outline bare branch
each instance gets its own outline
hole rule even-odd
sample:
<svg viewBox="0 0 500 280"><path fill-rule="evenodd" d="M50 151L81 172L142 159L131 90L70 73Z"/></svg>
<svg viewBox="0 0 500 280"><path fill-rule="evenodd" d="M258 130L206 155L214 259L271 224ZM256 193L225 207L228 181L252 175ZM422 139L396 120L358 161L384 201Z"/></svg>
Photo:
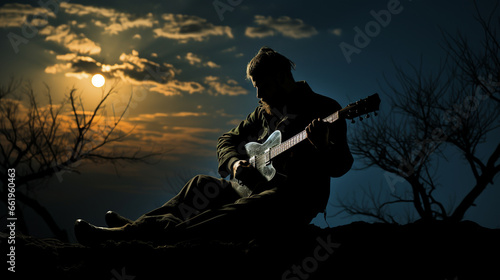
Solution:
<svg viewBox="0 0 500 280"><path fill-rule="evenodd" d="M481 14L477 2L473 2L476 7L477 19L485 34L480 49L474 44L470 44L463 34L452 35L443 31L444 46L449 55L434 72L423 68L422 58L419 64L405 67L395 65L397 83L384 76L388 91L384 93L392 108L388 116L383 116L378 120L357 128L350 137L353 154L361 158L363 165L361 169L375 166L401 177L410 184L411 193L409 198L390 200L381 202L368 195L372 203L361 202L341 203L339 206L344 208L343 213L369 216L388 222L387 213L380 209L394 203L411 201L415 210L422 219L443 219L460 220L475 200L500 171L497 165L500 155L500 145L495 136L500 128L498 103L500 90L500 46L498 33L500 21L495 22L496 30L492 24L494 19L498 19L498 2L486 17ZM463 156L465 166L469 167L476 182L470 187L470 191L453 211L447 210L444 204L433 195L438 186L436 179L439 158L447 158L446 154L457 151ZM487 142L497 148L486 155L478 153L479 146Z"/></svg>
<svg viewBox="0 0 500 280"><path fill-rule="evenodd" d="M123 141L132 131L123 132L119 130L119 126L129 108L131 100L120 114L119 118L115 118L111 126L107 125L108 118L103 114L106 102L115 91L113 86L104 95L88 116L84 106L82 97L78 95L75 88L71 89L67 98L61 104L54 104L49 87L45 84L45 96L48 101L48 105L40 106L40 100L30 84L22 88L16 82L12 82L8 85L0 88L0 137L1 171L16 167L17 185L27 195L31 193L33 187L40 184L40 180L49 178L60 171L65 170L78 173L77 162L88 161L103 163L107 162L115 164L121 162L140 163L152 163L154 159L162 155L164 151L143 152L140 148L118 152L110 145ZM40 214L45 221L50 224L52 229L56 230L50 216L43 206L35 203L27 196L24 203ZM23 93L15 96L24 96L27 100L14 100L9 97L15 92ZM0 192L6 191L2 185ZM2 178L7 176L0 171ZM70 109L64 108L69 103ZM4 195L0 200L6 200Z"/></svg>

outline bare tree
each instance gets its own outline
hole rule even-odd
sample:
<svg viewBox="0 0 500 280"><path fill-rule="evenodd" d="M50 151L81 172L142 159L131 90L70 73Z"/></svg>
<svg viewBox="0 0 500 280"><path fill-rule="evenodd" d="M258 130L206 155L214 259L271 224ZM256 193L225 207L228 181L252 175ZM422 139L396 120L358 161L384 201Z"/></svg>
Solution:
<svg viewBox="0 0 500 280"><path fill-rule="evenodd" d="M31 195L39 186L55 175L60 176L65 172L78 172L78 167L82 161L90 161L97 163L110 162L114 164L120 162L146 162L153 157L162 153L143 152L139 149L132 151L118 151L112 148L113 144L124 140L131 131L123 131L119 129L119 125L128 109L131 99L121 112L110 117L106 116L105 104L116 91L114 87L104 91L97 105L88 112L84 107L84 102L74 87L60 104L53 103L49 87L45 87L46 105L42 105L42 100L35 92L30 83L23 83L19 80L12 79L8 85L0 88L0 200L7 204L7 170L15 168L16 176L15 182L16 188L15 195L16 201L30 208L41 217L56 237L64 240L68 240L66 232L59 227L48 210ZM28 228L23 217L22 208L16 207L17 224L20 231L27 234Z"/></svg>
<svg viewBox="0 0 500 280"><path fill-rule="evenodd" d="M500 48L499 33L500 19L496 5L487 17L482 16L476 5L477 19L485 36L479 48L473 48L467 38L460 34L454 37L444 32L445 46L449 56L435 72L425 71L422 62L418 65L410 65L410 70L396 65L397 83L392 83L386 80L389 90L386 94L392 110L387 115L358 127L351 137L352 152L364 160L364 168L375 166L383 170L389 187L392 193L383 200L372 192L368 192L369 203L353 200L339 200L339 205L347 214L368 216L384 222L396 222L387 207L394 205L411 203L421 220L443 220L460 221L478 197L500 172L500 143L498 135L500 107ZM470 170L475 182L457 206L450 208L436 198L435 191L443 182L436 179L439 165L451 153L461 155L464 163ZM401 193L396 192L394 185L398 182L406 182L409 186L410 191Z"/></svg>

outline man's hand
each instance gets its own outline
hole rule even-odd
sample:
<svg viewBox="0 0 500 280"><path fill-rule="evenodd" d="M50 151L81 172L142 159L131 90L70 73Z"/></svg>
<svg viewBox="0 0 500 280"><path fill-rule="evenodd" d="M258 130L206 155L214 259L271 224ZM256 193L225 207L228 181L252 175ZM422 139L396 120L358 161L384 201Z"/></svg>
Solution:
<svg viewBox="0 0 500 280"><path fill-rule="evenodd" d="M260 174L258 170L251 165L247 160L237 160L233 165L233 177L241 181L248 187L251 189L255 188L258 183L265 181L265 178Z"/></svg>
<svg viewBox="0 0 500 280"><path fill-rule="evenodd" d="M313 120L312 123L307 126L305 130L306 130L307 138L317 149L321 150L327 148L330 143L329 142L329 133L330 135L329 123L325 122L324 123L320 118Z"/></svg>
<svg viewBox="0 0 500 280"><path fill-rule="evenodd" d="M243 169L251 167L250 163L246 160L237 160L233 165L232 173L234 179L235 178L240 180L242 180L238 178L237 175L240 175L242 172L245 173Z"/></svg>

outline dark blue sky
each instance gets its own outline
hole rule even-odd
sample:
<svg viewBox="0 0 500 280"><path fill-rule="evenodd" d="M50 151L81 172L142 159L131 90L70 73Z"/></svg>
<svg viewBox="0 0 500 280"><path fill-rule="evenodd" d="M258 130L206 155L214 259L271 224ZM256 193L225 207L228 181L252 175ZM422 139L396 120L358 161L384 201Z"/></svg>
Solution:
<svg viewBox="0 0 500 280"><path fill-rule="evenodd" d="M0 49L2 65L0 79L3 84L12 76L25 78L41 89L43 81L50 86L57 103L73 85L81 91L88 107L95 103L102 92L90 84L91 75L101 71L107 79L106 87L119 80L119 96L111 101L116 108L123 105L132 91L140 94L134 98L130 112L122 123L124 129L135 127L134 135L120 145L124 149L140 146L149 147L166 147L172 150L157 165L97 166L89 163L80 165L82 174L63 174L35 193L64 227L71 228L74 219L81 218L103 225L103 214L110 208L133 218L164 203L192 176L199 173L216 175L215 145L218 136L231 128L253 110L257 102L252 84L245 80L245 65L263 45L270 46L295 62L297 67L294 73L296 80L306 80L314 91L336 99L342 106L382 90L384 74L389 81L394 81L394 64L405 66L423 60L425 69L434 70L445 57L441 32L463 32L474 46L480 39L479 25L474 19L472 2L467 0L449 1L412 0L392 1L272 1L229 0L209 1L123 1L72 1L61 4L56 11L50 11L29 1L3 1L0 10ZM391 191L381 170L370 169L361 171L353 170L340 179L332 179L331 198L357 194L366 186L380 187L385 193ZM458 156L441 163L442 199L458 202L472 183L472 176ZM489 186L465 217L488 227L500 227L499 182ZM160 68L154 79L144 79L147 66ZM329 218L331 226L352 222L353 218ZM480 6L487 12L496 1L481 1ZM39 225L35 216L30 222L35 228ZM325 226L323 219L317 218L314 223ZM388 104L382 103L382 110L389 110ZM329 207L329 215L339 210ZM396 188L407 188L403 183ZM348 129L356 129L357 123Z"/></svg>

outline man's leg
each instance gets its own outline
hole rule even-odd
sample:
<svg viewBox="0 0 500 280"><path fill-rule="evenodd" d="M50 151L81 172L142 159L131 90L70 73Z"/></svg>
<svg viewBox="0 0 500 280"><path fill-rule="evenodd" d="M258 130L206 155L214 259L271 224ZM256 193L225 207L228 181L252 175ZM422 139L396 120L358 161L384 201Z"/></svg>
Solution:
<svg viewBox="0 0 500 280"><path fill-rule="evenodd" d="M157 240L168 239L171 237L167 232L171 229L199 214L211 209L219 208L226 204L232 203L240 198L232 188L229 181L205 175L198 175L188 181L180 192L162 206L145 214L129 225L126 229L130 231L140 239L152 239Z"/></svg>
<svg viewBox="0 0 500 280"><path fill-rule="evenodd" d="M187 182L186 184L176 196L171 199L162 206L143 215L137 221L150 217L168 214L171 214L184 221L206 210L220 207L225 204L231 203L240 198L232 188L229 181L205 175L197 175Z"/></svg>
<svg viewBox="0 0 500 280"><path fill-rule="evenodd" d="M226 204L219 208L210 209L166 230L177 240L198 239L211 239L215 238L228 239L242 239L253 238L265 234L271 234L285 225L290 225L299 221L294 214L287 210L281 202L279 194L274 189L264 191L246 198L241 198L232 203ZM295 220L290 221L291 216L295 216Z"/></svg>
<svg viewBox="0 0 500 280"><path fill-rule="evenodd" d="M145 214L136 220L136 222L156 216L167 215L172 215L183 221L199 213L212 207L218 207L224 204L237 200L239 196L235 195L233 190L226 190L231 188L228 181L210 176L202 175L197 175L187 182L178 194L160 207ZM105 216L108 226L113 227L120 227L128 224L132 224L134 221L127 219L112 211L108 211Z"/></svg>
<svg viewBox="0 0 500 280"><path fill-rule="evenodd" d="M229 181L205 175L199 175L191 179L177 195L162 206L142 216L132 223L129 223L122 227L110 229L95 227L83 221L79 220L75 226L75 234L85 243L93 243L116 237L118 239L152 239L157 240L162 238L167 227L170 228L206 210L220 207L225 204L233 202L239 198L237 194L232 188Z"/></svg>

